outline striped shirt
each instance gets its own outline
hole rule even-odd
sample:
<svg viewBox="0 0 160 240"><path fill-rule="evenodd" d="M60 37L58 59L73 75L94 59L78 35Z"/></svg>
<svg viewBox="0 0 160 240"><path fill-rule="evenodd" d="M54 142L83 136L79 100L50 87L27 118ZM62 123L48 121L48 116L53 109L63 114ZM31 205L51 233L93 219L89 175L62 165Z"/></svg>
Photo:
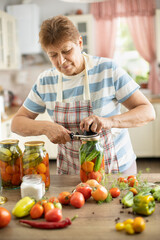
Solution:
<svg viewBox="0 0 160 240"><path fill-rule="evenodd" d="M85 54L87 62L88 77L89 81L90 99L92 103L93 110L93 114L99 116L104 117L108 117L122 113L121 112L121 104L126 100L138 89L139 89L139 85L121 68L111 59L105 58L96 57ZM30 111L36 113L43 113L46 109L52 120L53 119L55 102L57 99L57 88L58 80L61 74L54 67L48 70L47 70L40 74L36 82L32 88L29 94L24 103L24 107ZM133 150L128 131L128 129L112 128L111 131L112 131L115 148L119 165L120 172L122 172L129 168L133 162L136 158L135 154ZM73 76L62 76L62 94L63 102L69 102L82 100L83 98L85 71Z"/></svg>

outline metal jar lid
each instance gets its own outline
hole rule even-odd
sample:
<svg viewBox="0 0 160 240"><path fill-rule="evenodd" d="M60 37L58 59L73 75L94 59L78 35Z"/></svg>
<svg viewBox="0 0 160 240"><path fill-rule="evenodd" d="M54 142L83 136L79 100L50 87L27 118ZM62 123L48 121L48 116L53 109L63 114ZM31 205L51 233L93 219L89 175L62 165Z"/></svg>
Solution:
<svg viewBox="0 0 160 240"><path fill-rule="evenodd" d="M30 147L35 146L44 146L45 142L43 141L27 141L29 142L25 142L24 145L27 146L32 146Z"/></svg>
<svg viewBox="0 0 160 240"><path fill-rule="evenodd" d="M15 139L8 139L0 141L0 144L7 145L18 144L19 142L19 140Z"/></svg>

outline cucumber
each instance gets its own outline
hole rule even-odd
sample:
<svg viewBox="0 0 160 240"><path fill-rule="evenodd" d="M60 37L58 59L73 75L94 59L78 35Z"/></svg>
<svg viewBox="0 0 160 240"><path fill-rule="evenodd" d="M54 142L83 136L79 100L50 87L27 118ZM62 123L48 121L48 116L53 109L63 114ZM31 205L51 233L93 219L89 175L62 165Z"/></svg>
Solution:
<svg viewBox="0 0 160 240"><path fill-rule="evenodd" d="M0 153L1 153L7 156L7 157L11 157L12 156L12 152L6 148L1 147L0 149Z"/></svg>
<svg viewBox="0 0 160 240"><path fill-rule="evenodd" d="M29 162L35 160L39 157L39 153L32 153L32 154L25 156L24 154L23 158L23 162Z"/></svg>
<svg viewBox="0 0 160 240"><path fill-rule="evenodd" d="M0 153L0 160L4 162L10 162L12 158L6 155L1 152Z"/></svg>
<svg viewBox="0 0 160 240"><path fill-rule="evenodd" d="M85 159L85 161L91 161L96 157L97 157L100 152L94 149Z"/></svg>
<svg viewBox="0 0 160 240"><path fill-rule="evenodd" d="M91 153L90 152L94 146L94 141L88 141L87 143L82 145L80 149L80 154L81 164L83 164L87 155Z"/></svg>
<svg viewBox="0 0 160 240"><path fill-rule="evenodd" d="M99 171L102 161L103 157L103 152L100 152L96 159L96 160L94 167L94 171L96 171L94 172Z"/></svg>

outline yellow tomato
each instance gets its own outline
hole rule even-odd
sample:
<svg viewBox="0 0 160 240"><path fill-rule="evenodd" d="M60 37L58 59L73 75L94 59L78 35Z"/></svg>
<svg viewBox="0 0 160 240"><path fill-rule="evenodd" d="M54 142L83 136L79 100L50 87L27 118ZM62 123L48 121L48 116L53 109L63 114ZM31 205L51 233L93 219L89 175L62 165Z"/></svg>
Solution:
<svg viewBox="0 0 160 240"><path fill-rule="evenodd" d="M128 219L123 222L125 224L123 225L129 224L133 224L134 220L132 219Z"/></svg>
<svg viewBox="0 0 160 240"><path fill-rule="evenodd" d="M136 217L134 220L133 225L132 223L133 227L133 228L136 233L140 233L140 232L144 231L145 227L145 220L141 217Z"/></svg>
<svg viewBox="0 0 160 240"><path fill-rule="evenodd" d="M91 194L93 198L97 201L102 201L106 199L108 195L108 193L107 189L103 186L99 184L97 187L93 188Z"/></svg>
<svg viewBox="0 0 160 240"><path fill-rule="evenodd" d="M129 223L125 225L125 229L126 233L130 234L131 235L135 233L134 229L133 228L132 224L129 224Z"/></svg>
<svg viewBox="0 0 160 240"><path fill-rule="evenodd" d="M124 229L125 227L124 223L117 223L115 227L117 231L120 231Z"/></svg>

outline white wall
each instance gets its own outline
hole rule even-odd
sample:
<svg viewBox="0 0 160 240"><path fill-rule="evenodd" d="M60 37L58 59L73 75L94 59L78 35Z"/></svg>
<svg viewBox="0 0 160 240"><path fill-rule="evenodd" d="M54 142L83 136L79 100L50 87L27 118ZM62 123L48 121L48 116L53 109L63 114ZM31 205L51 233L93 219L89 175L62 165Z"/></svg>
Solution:
<svg viewBox="0 0 160 240"><path fill-rule="evenodd" d="M75 13L77 9L81 9L85 15L86 14L89 12L89 4L85 3L81 4L77 3L69 3L63 2L59 0L32 0L31 2L36 4L39 6L40 10L40 15L41 21L45 20L45 19L53 16L60 15L60 14L65 15L73 13ZM22 1L18 0L0 0L0 9L4 11L5 10L7 5L12 5L21 4Z"/></svg>

